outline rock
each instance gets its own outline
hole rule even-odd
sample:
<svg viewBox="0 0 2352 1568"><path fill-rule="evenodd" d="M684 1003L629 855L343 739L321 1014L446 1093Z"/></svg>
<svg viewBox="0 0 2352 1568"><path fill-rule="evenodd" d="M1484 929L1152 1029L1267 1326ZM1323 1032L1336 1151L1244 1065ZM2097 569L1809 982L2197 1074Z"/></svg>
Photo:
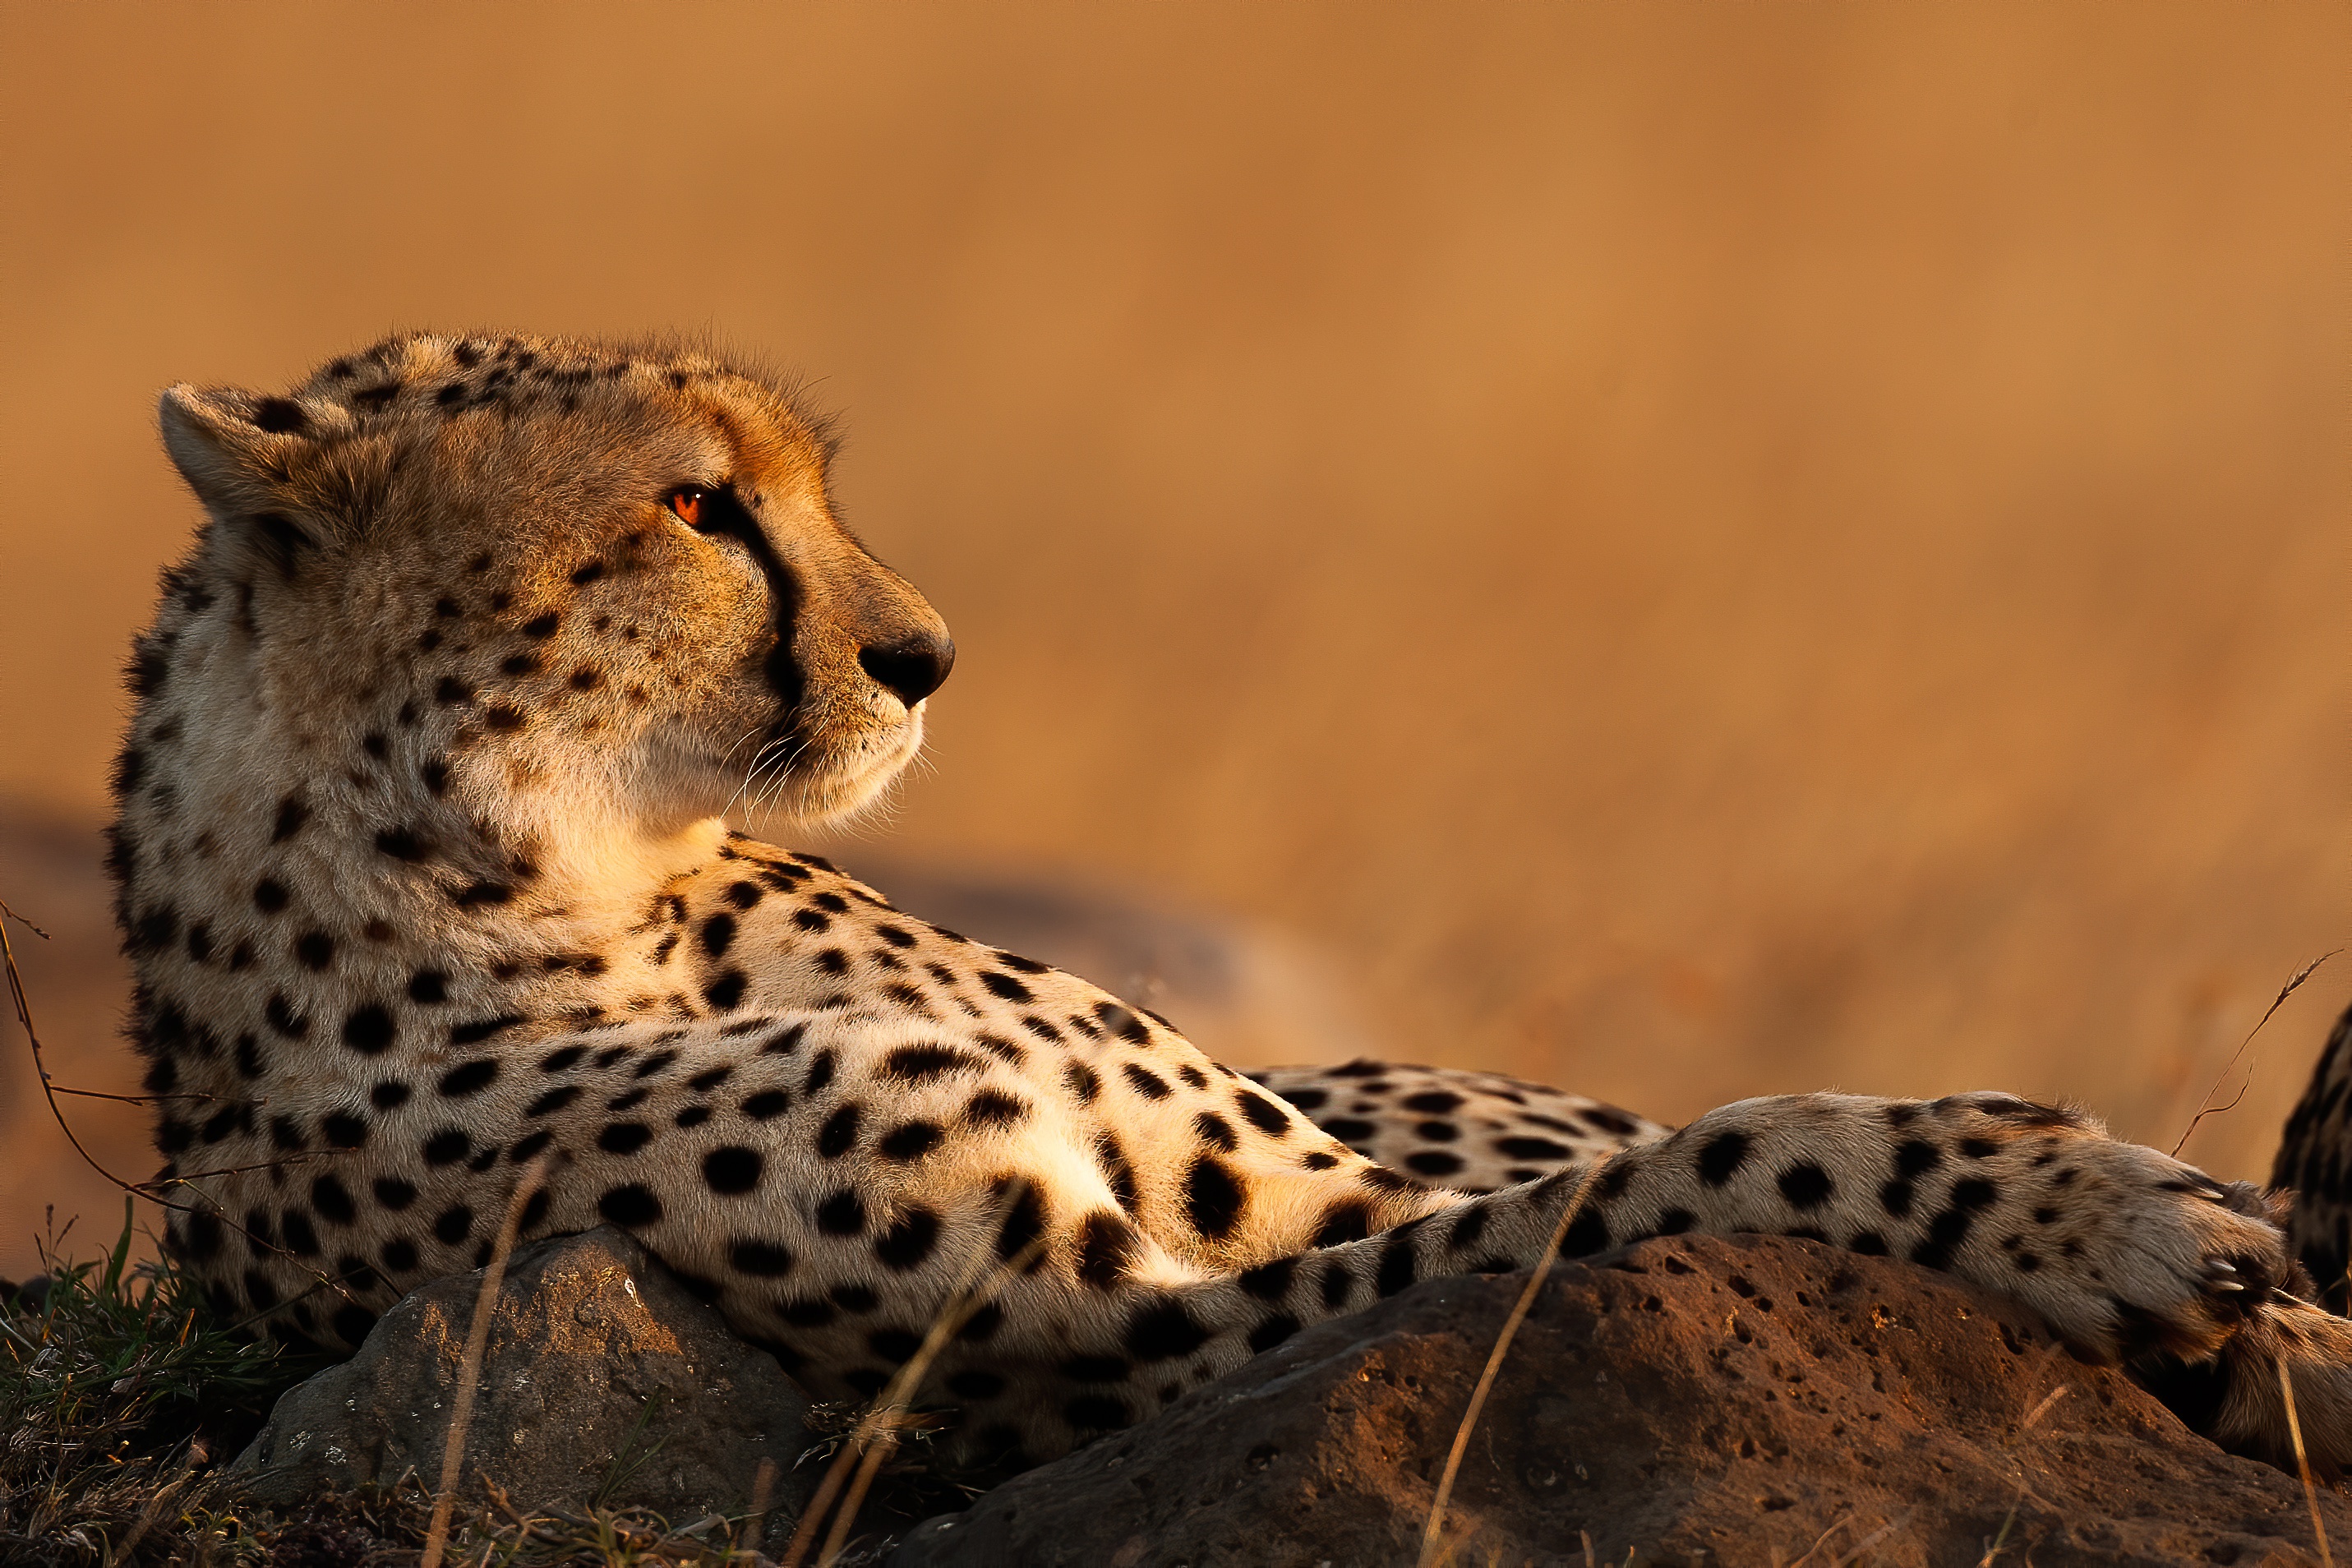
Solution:
<svg viewBox="0 0 2352 1568"><path fill-rule="evenodd" d="M1984 1560L2040 1564L2310 1563L2312 1523L2296 1479L2212 1447L2121 1373L2075 1363L2024 1310L1915 1267L1784 1238L1673 1237L1553 1272L1515 1342L1465 1455L1449 1516L1454 1563L1832 1563L1974 1565ZM962 1512L917 1527L890 1559L893 1568L994 1564L1307 1568L1413 1563L1433 1491L1469 1394L1526 1275L1428 1281L1360 1314L1317 1326L1137 1427L1007 1482ZM2352 1509L2321 1494L2332 1542L2352 1543Z"/></svg>
<svg viewBox="0 0 2352 1568"><path fill-rule="evenodd" d="M497 1304L466 1448L467 1489L486 1472L521 1507L579 1506L593 1498L655 1509L677 1525L747 1503L761 1458L776 1460L769 1532L796 1518L814 1483L811 1470L792 1468L809 1439L803 1426L809 1404L769 1355L734 1337L715 1310L697 1300L629 1237L607 1226L539 1243L514 1253ZM430 1488L438 1484L457 1372L483 1277L478 1272L445 1278L411 1294L381 1318L355 1356L289 1390L233 1468L253 1497L283 1506L328 1491L394 1481L412 1467Z"/></svg>

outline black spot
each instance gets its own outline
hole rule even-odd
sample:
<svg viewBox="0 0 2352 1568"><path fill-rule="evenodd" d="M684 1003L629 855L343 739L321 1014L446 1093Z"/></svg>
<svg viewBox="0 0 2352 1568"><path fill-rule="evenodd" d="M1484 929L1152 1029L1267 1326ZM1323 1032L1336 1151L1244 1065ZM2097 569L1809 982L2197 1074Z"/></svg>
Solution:
<svg viewBox="0 0 2352 1568"><path fill-rule="evenodd" d="M908 1082L919 1082L951 1072L979 1068L982 1064L969 1054L943 1045L921 1044L898 1047L885 1057L880 1075Z"/></svg>
<svg viewBox="0 0 2352 1568"><path fill-rule="evenodd" d="M758 1185L763 1168L763 1158L758 1152L745 1147L730 1145L714 1149L705 1155L702 1167L706 1183L714 1193L732 1195L751 1192Z"/></svg>
<svg viewBox="0 0 2352 1568"><path fill-rule="evenodd" d="M624 1121L607 1124L598 1135L598 1147L604 1152L617 1155L633 1154L652 1140L652 1131L646 1124L637 1121Z"/></svg>
<svg viewBox="0 0 2352 1568"><path fill-rule="evenodd" d="M827 1160L837 1158L853 1147L856 1139L862 1110L856 1101L848 1101L839 1107L821 1127L816 1142L817 1152Z"/></svg>
<svg viewBox="0 0 2352 1568"><path fill-rule="evenodd" d="M1096 1159L1115 1198L1124 1209L1132 1212L1137 1205L1137 1190L1132 1169L1116 1135L1107 1129L1097 1131L1093 1143Z"/></svg>
<svg viewBox="0 0 2352 1568"><path fill-rule="evenodd" d="M582 1091L578 1085L563 1085L548 1090L530 1102L525 1109L524 1114L529 1117L545 1116L558 1110L576 1099Z"/></svg>
<svg viewBox="0 0 2352 1568"><path fill-rule="evenodd" d="M570 575L570 581L575 585L585 585L600 578L605 571L604 563L598 561L590 561L574 570Z"/></svg>
<svg viewBox="0 0 2352 1568"><path fill-rule="evenodd" d="M664 1212L662 1203L650 1188L642 1184L626 1184L608 1190L598 1200L598 1211L604 1218L624 1227L637 1227L652 1225L662 1217Z"/></svg>
<svg viewBox="0 0 2352 1568"><path fill-rule="evenodd" d="M585 1053L585 1047L579 1046L569 1046L551 1053L539 1063L540 1070L546 1074L566 1070L577 1064Z"/></svg>
<svg viewBox="0 0 2352 1568"><path fill-rule="evenodd" d="M1849 1249L1857 1253L1869 1256L1887 1256L1889 1250L1886 1242L1876 1231L1864 1231L1853 1237L1847 1244Z"/></svg>
<svg viewBox="0 0 2352 1568"><path fill-rule="evenodd" d="M468 1206L461 1204L453 1205L434 1219L433 1231L437 1239L451 1247L460 1246L470 1237L476 1217Z"/></svg>
<svg viewBox="0 0 2352 1568"><path fill-rule="evenodd" d="M1997 1188L1990 1182L1973 1178L1956 1183L1951 1190L1950 1202L1955 1208L1972 1211L1989 1206L1996 1201L1998 1194Z"/></svg>
<svg viewBox="0 0 2352 1568"><path fill-rule="evenodd" d="M546 1129L541 1129L517 1141L506 1152L509 1162L518 1164L527 1163L552 1143L553 1133Z"/></svg>
<svg viewBox="0 0 2352 1568"><path fill-rule="evenodd" d="M813 1058L808 1075L803 1087L803 1095L813 1097L825 1088L833 1079L835 1068L835 1054L830 1048L817 1053Z"/></svg>
<svg viewBox="0 0 2352 1568"><path fill-rule="evenodd" d="M1604 1249L1611 1244L1612 1237L1609 1226L1601 1214L1589 1205L1569 1226L1563 1237L1560 1250L1562 1256L1572 1258L1588 1257Z"/></svg>
<svg viewBox="0 0 2352 1568"><path fill-rule="evenodd" d="M1099 1077L1092 1068L1082 1062L1073 1060L1066 1064L1063 1076L1070 1091L1081 1105L1091 1104L1098 1096L1101 1086Z"/></svg>
<svg viewBox="0 0 2352 1568"><path fill-rule="evenodd" d="M1029 1115L1030 1106L1016 1096L995 1089L986 1089L973 1096L965 1107L964 1117L971 1124L985 1127L1008 1127L1018 1124Z"/></svg>
<svg viewBox="0 0 2352 1568"><path fill-rule="evenodd" d="M1965 1157L1975 1159L1986 1158L1998 1152L2000 1145L1991 1141L1975 1137L1961 1139L1958 1148Z"/></svg>
<svg viewBox="0 0 2352 1568"><path fill-rule="evenodd" d="M1421 1151L1407 1156L1402 1163L1409 1169L1423 1176L1441 1177L1459 1172L1463 1165L1462 1160L1454 1154L1442 1151Z"/></svg>
<svg viewBox="0 0 2352 1568"><path fill-rule="evenodd" d="M1168 1098L1172 1092L1166 1081L1139 1064L1130 1062L1121 1064L1121 1071L1135 1089L1149 1099L1156 1100Z"/></svg>
<svg viewBox="0 0 2352 1568"><path fill-rule="evenodd" d="M333 1112L323 1118L320 1124L322 1133L331 1146L342 1149L356 1149L363 1146L367 1140L369 1129L363 1118L344 1112Z"/></svg>
<svg viewBox="0 0 2352 1568"><path fill-rule="evenodd" d="M983 987L999 997L1012 1002L1027 1003L1034 999L1033 994L1027 986L1011 976L993 971L982 971L979 977Z"/></svg>
<svg viewBox="0 0 2352 1568"><path fill-rule="evenodd" d="M790 1249L781 1243L745 1239L736 1241L730 1246L729 1258L730 1266L744 1274L765 1278L772 1278L789 1273L795 1260Z"/></svg>
<svg viewBox="0 0 2352 1568"><path fill-rule="evenodd" d="M455 894L455 902L460 908L469 909L486 905L498 906L509 902L513 897L512 888L506 884L488 880L477 880Z"/></svg>
<svg viewBox="0 0 2352 1568"><path fill-rule="evenodd" d="M382 1005L369 1004L355 1009L348 1015L342 1026L341 1037L344 1045L363 1055L379 1055L393 1044L396 1035L396 1026L389 1010Z"/></svg>
<svg viewBox="0 0 2352 1568"><path fill-rule="evenodd" d="M929 1258L936 1246L939 1230L938 1215L927 1208L913 1205L898 1222L877 1238L874 1245L875 1256L887 1267L901 1272L918 1268Z"/></svg>
<svg viewBox="0 0 2352 1568"><path fill-rule="evenodd" d="M1323 1130L1331 1136L1344 1142L1352 1144L1364 1142L1371 1139L1378 1131L1373 1123L1359 1119L1340 1118L1325 1124Z"/></svg>
<svg viewBox="0 0 2352 1568"><path fill-rule="evenodd" d="M1907 1217L1912 1210L1915 1195L1915 1185L1907 1180L1895 1179L1887 1182L1881 1187L1879 1195L1882 1207L1888 1215L1895 1218Z"/></svg>
<svg viewBox="0 0 2352 1568"><path fill-rule="evenodd" d="M723 954L731 943L736 931L736 921L733 916L722 911L712 915L705 921L700 932L700 941L707 952L714 957Z"/></svg>
<svg viewBox="0 0 2352 1568"><path fill-rule="evenodd" d="M732 1065L720 1065L694 1075L688 1079L688 1088L698 1093L706 1093L723 1083L732 1075L734 1068Z"/></svg>
<svg viewBox="0 0 2352 1568"><path fill-rule="evenodd" d="M850 1237L862 1235L866 1228L866 1217L862 1201L856 1192L845 1189L832 1195L817 1206L814 1216L820 1230L830 1235Z"/></svg>
<svg viewBox="0 0 2352 1568"><path fill-rule="evenodd" d="M1212 1155L1203 1154L1195 1159L1188 1173L1186 1182L1187 1214L1193 1228L1204 1237L1214 1239L1228 1236L1237 1224L1245 1200L1244 1191L1230 1169Z"/></svg>
<svg viewBox="0 0 2352 1568"><path fill-rule="evenodd" d="M1124 1338L1127 1348L1135 1358L1147 1362L1167 1360L1190 1354L1210 1340L1210 1331L1192 1318L1182 1303L1171 1300L1139 1309L1129 1320Z"/></svg>
<svg viewBox="0 0 2352 1568"><path fill-rule="evenodd" d="M1044 1204L1034 1184L1024 1182L1000 1226L995 1246L996 1254L1000 1260L1010 1263L1045 1234L1046 1216ZM1041 1257L1031 1265L1033 1269L1044 1261Z"/></svg>
<svg viewBox="0 0 2352 1568"><path fill-rule="evenodd" d="M729 1011L739 1005L748 983L748 976L740 969L729 969L703 987L702 994L706 1002L717 1011Z"/></svg>
<svg viewBox="0 0 2352 1568"><path fill-rule="evenodd" d="M1096 1004L1094 1011L1105 1028L1135 1044L1145 1044L1150 1038L1150 1029L1131 1010L1117 1003L1106 1001Z"/></svg>
<svg viewBox="0 0 2352 1568"><path fill-rule="evenodd" d="M449 1031L449 1041L454 1046L471 1045L527 1021L520 1016L508 1015L455 1026ZM542 1070L557 1070L542 1061Z"/></svg>
<svg viewBox="0 0 2352 1568"><path fill-rule="evenodd" d="M1413 1240L1409 1229L1402 1228L1389 1236L1382 1247L1375 1277L1375 1291L1381 1299L1393 1295L1415 1283L1417 1268Z"/></svg>
<svg viewBox="0 0 2352 1568"><path fill-rule="evenodd" d="M919 1120L908 1122L886 1133L877 1145L878 1152L886 1158L897 1161L911 1161L928 1152L939 1143L943 1136L941 1129L935 1123Z"/></svg>
<svg viewBox="0 0 2352 1568"><path fill-rule="evenodd" d="M326 933L313 931L303 934L297 941L294 947L295 955L304 966L315 971L323 971L332 963L336 950L334 940Z"/></svg>
<svg viewBox="0 0 2352 1568"><path fill-rule="evenodd" d="M1347 1310L1356 1280L1345 1268L1333 1267L1327 1270L1321 1278L1321 1297L1327 1308L1335 1312Z"/></svg>
<svg viewBox="0 0 2352 1568"><path fill-rule="evenodd" d="M494 1058L478 1058L462 1064L445 1074L437 1085L437 1092L445 1098L463 1098L480 1092L496 1080L499 1073L499 1064Z"/></svg>
<svg viewBox="0 0 2352 1568"><path fill-rule="evenodd" d="M471 687L466 682L453 676L445 676L436 684L434 699L441 705L460 705L471 701L475 695Z"/></svg>
<svg viewBox="0 0 2352 1568"><path fill-rule="evenodd" d="M427 1164L433 1166L445 1166L465 1159L472 1148L469 1137L463 1130L446 1129L433 1135L422 1145L422 1154Z"/></svg>
<svg viewBox="0 0 2352 1568"><path fill-rule="evenodd" d="M1204 1143L1221 1151L1231 1152L1238 1148L1239 1140L1231 1124L1214 1111L1202 1111L1196 1114L1194 1121L1195 1131Z"/></svg>
<svg viewBox="0 0 2352 1568"><path fill-rule="evenodd" d="M411 976L407 990L410 999L422 1005L438 1005L446 999L446 975L436 970L420 970Z"/></svg>
<svg viewBox="0 0 2352 1568"><path fill-rule="evenodd" d="M1517 1160L1564 1160L1571 1158L1575 1151L1552 1140L1535 1137L1519 1136L1496 1140L1494 1148L1507 1158Z"/></svg>
<svg viewBox="0 0 2352 1568"><path fill-rule="evenodd" d="M1900 1177L1910 1180L1937 1168L1942 1162L1942 1152L1933 1144L1923 1141L1912 1140L1900 1144L1895 1152L1895 1169Z"/></svg>
<svg viewBox="0 0 2352 1568"><path fill-rule="evenodd" d="M1370 1205L1362 1199L1350 1197L1337 1202L1328 1209L1312 1242L1316 1247L1332 1247L1361 1239L1370 1234L1371 1213Z"/></svg>
<svg viewBox="0 0 2352 1568"><path fill-rule="evenodd" d="M1819 1164L1805 1161L1790 1167L1778 1175L1777 1184L1783 1197L1797 1209L1809 1212L1824 1205L1833 1194L1833 1184L1827 1172Z"/></svg>
<svg viewBox="0 0 2352 1568"><path fill-rule="evenodd" d="M253 894L253 901L257 909L266 913L275 913L286 909L289 897L288 891L281 884L271 879L265 878L257 882Z"/></svg>
<svg viewBox="0 0 2352 1568"><path fill-rule="evenodd" d="M1276 1137L1286 1135L1290 1128L1289 1117L1279 1102L1261 1093L1245 1088L1235 1089L1235 1102L1242 1114L1261 1132Z"/></svg>
<svg viewBox="0 0 2352 1568"><path fill-rule="evenodd" d="M1078 1227L1077 1273L1082 1281L1095 1289L1108 1289L1117 1286L1142 1245L1139 1233L1124 1216L1111 1211L1097 1210L1087 1215Z"/></svg>
<svg viewBox="0 0 2352 1568"><path fill-rule="evenodd" d="M1700 1177L1708 1186L1720 1187L1727 1184L1746 1161L1749 1149L1749 1138L1744 1133L1735 1131L1721 1133L1710 1140L1700 1151L1697 1162Z"/></svg>
<svg viewBox="0 0 2352 1568"><path fill-rule="evenodd" d="M300 405L291 399L280 396L262 398L254 407L252 422L260 430L272 434L303 434L309 429L309 419Z"/></svg>
<svg viewBox="0 0 2352 1568"><path fill-rule="evenodd" d="M280 801L271 837L271 843L279 843L291 837L300 829L310 815L309 805L299 798L290 796Z"/></svg>
<svg viewBox="0 0 2352 1568"><path fill-rule="evenodd" d="M350 1225L356 1216L356 1208L348 1192L338 1179L331 1174L317 1177L311 1185L310 1194L312 1204L321 1217L334 1224Z"/></svg>
<svg viewBox="0 0 2352 1568"><path fill-rule="evenodd" d="M316 1233L307 1215L298 1210L287 1210L282 1216L279 1229L282 1243L287 1249L299 1257L315 1257L320 1250Z"/></svg>

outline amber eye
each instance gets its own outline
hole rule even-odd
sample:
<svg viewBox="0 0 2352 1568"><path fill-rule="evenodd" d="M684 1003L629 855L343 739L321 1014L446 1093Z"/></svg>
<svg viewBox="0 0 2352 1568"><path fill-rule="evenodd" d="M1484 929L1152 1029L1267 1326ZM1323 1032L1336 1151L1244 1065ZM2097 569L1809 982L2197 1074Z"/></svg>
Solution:
<svg viewBox="0 0 2352 1568"><path fill-rule="evenodd" d="M667 506L679 520L690 527L699 528L708 491L698 487L684 487L671 493L667 500Z"/></svg>

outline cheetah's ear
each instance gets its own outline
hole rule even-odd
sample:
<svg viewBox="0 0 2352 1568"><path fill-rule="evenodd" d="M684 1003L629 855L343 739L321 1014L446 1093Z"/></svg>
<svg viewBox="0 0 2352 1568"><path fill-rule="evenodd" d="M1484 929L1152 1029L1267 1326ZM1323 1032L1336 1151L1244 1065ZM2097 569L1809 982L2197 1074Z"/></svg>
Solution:
<svg viewBox="0 0 2352 1568"><path fill-rule="evenodd" d="M310 447L310 420L299 404L289 398L267 398L235 388L202 388L180 383L162 394L159 414L163 440L170 458L203 504L216 516L226 518L271 503Z"/></svg>
<svg viewBox="0 0 2352 1568"><path fill-rule="evenodd" d="M183 383L164 391L158 411L163 445L173 464L205 508L224 525L247 539L282 572L292 576L301 556L336 529L344 511L345 462L321 462L320 437L340 433L331 424L349 422L345 410L317 408L290 397L261 395L233 388L200 388Z"/></svg>

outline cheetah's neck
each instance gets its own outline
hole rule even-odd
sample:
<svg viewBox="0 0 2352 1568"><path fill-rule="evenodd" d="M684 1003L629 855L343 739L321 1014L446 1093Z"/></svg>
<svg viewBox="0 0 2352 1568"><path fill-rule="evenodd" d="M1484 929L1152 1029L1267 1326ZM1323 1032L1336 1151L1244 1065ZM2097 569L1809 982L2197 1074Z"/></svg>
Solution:
<svg viewBox="0 0 2352 1568"><path fill-rule="evenodd" d="M520 775L476 753L479 710L335 690L336 671L315 676L308 711L272 700L267 679L224 617L176 618L167 611L132 674L141 700L120 765L113 853L127 944L141 980L135 1034L158 1064L152 1086L224 1095L310 1058L329 1073L349 1072L356 1057L436 1058L567 1024L692 1010L667 983L668 910L720 858L726 830L716 817L654 827L616 816L604 803L620 797L611 780Z"/></svg>

